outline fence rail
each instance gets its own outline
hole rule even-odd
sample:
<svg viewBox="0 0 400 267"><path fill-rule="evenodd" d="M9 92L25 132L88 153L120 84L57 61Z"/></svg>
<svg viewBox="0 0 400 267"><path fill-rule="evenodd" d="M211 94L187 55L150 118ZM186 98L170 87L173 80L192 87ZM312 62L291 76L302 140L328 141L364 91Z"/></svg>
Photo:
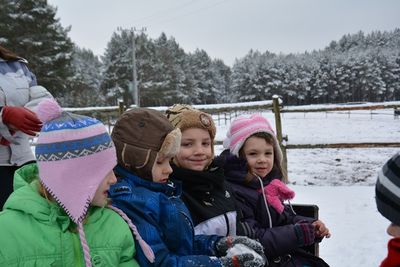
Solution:
<svg viewBox="0 0 400 267"><path fill-rule="evenodd" d="M195 108L213 115L214 120L217 120L218 124L222 122L226 123L241 113L257 110L270 110L274 112L277 135L284 157L283 167L287 170L287 149L302 149L325 148L361 148L384 147L400 147L400 143L392 142L362 143L310 144L287 144L284 142L287 138L282 134L281 113L296 112L302 113L319 112L345 111L358 110L371 110L371 115L373 110L394 108L394 118L400 116L400 101L380 103L354 103L321 105L299 106L282 106L282 101L275 95L272 100L228 104L206 105L193 105ZM108 123L110 128L121 113L128 109L135 108L136 106L126 107L121 101L118 106L104 107L67 108L63 110L96 117L101 120ZM163 112L169 107L148 107ZM217 141L216 145L222 144L222 141Z"/></svg>

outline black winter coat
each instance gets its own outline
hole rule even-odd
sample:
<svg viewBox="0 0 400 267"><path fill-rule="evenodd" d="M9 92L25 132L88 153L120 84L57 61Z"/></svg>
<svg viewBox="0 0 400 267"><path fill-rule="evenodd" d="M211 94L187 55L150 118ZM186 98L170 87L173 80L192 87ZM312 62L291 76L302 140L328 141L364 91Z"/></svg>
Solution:
<svg viewBox="0 0 400 267"><path fill-rule="evenodd" d="M189 210L194 222L196 234L205 234L207 235L214 234L222 236L232 235L236 235L236 221L237 214L235 200L225 180L222 168L212 164L208 170L204 171L195 171L178 167L172 164L173 172L169 177L174 181L179 181L182 185L183 192L181 198Z"/></svg>

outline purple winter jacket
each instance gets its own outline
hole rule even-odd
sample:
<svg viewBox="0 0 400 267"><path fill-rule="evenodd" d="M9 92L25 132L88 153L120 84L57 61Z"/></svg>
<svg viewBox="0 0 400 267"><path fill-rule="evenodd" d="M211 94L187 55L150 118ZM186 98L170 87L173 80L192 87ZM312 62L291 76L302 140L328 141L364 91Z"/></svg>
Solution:
<svg viewBox="0 0 400 267"><path fill-rule="evenodd" d="M247 170L246 161L231 154L226 150L220 155L218 160L223 162L226 180L230 183L237 201L238 208L243 214L243 218L242 227L238 227L238 231L242 230L244 232L238 232L238 235L245 235L251 238L259 240L264 247L266 256L270 260L292 253L298 249L298 243L294 227L294 223L303 220L312 222L316 219L295 215L290 207L286 206L283 212L280 215L273 207L268 204L269 213L271 214L272 229L269 224L268 212L266 208L262 193L259 191L261 184L257 178L249 182L245 182L245 178L247 174ZM267 185L274 179L280 179L279 171L273 170L263 180L263 187Z"/></svg>

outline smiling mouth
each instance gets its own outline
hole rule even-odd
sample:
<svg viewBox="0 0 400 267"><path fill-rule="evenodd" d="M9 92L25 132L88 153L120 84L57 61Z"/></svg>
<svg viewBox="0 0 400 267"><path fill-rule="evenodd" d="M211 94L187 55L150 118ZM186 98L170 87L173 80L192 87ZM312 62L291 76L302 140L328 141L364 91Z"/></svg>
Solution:
<svg viewBox="0 0 400 267"><path fill-rule="evenodd" d="M196 163L202 163L206 161L206 159L200 159L198 160L190 160L191 162Z"/></svg>

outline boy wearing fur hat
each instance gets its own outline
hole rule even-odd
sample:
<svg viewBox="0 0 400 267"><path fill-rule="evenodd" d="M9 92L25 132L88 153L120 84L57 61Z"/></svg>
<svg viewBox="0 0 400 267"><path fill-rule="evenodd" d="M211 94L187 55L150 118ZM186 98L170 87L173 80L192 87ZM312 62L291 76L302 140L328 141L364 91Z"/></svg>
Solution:
<svg viewBox="0 0 400 267"><path fill-rule="evenodd" d="M175 128L179 128L182 132L182 136L179 153L174 158L172 163L173 173L170 175L172 180L181 182L183 190L182 199L188 208L194 221L195 229L195 234L214 234L226 236L231 235L236 236L236 219L237 215L235 201L232 193L225 180L223 169L218 166L214 160L214 140L216 133L216 128L212 117L208 114L200 111L188 105L179 104L175 104L166 111L167 117Z"/></svg>
<svg viewBox="0 0 400 267"><path fill-rule="evenodd" d="M244 222L249 226L239 228L245 230L243 234L260 241L266 251L266 255L272 266L298 267L303 266L328 266L323 260L302 250L301 247L309 245L319 241L324 237L330 237L329 231L321 221L306 217L296 215L290 207L283 204L283 200L291 200L294 196L294 192L287 187L281 180L285 174L281 166L282 158L282 153L273 129L267 119L257 113L250 116L241 116L232 121L223 144L226 149L220 156L220 160L224 162L225 176L232 186L239 208L243 214Z"/></svg>
<svg viewBox="0 0 400 267"><path fill-rule="evenodd" d="M107 192L111 184L117 181L112 169L116 164L115 148L104 125L96 119L64 112L53 99L41 101L38 107L38 117L43 123L35 151L37 163L28 164L16 171L14 183L15 190L8 199L0 216L0 266L89 266L101 264L103 266L139 266L134 258L135 250L134 241L128 225L117 213L123 214L120 210L104 208L108 203Z"/></svg>
<svg viewBox="0 0 400 267"><path fill-rule="evenodd" d="M381 263L380 267L396 267L400 266L400 152L399 152L386 162L382 169L379 171L375 189L376 193L376 200L378 211L385 217L392 223L388 226L387 233L393 237L388 243L388 257Z"/></svg>
<svg viewBox="0 0 400 267"><path fill-rule="evenodd" d="M155 256L155 260L152 264L145 258L143 249L138 249L138 261L141 266L163 266L167 267L182 266L255 266L263 266L264 260L256 253L237 253L232 256L225 256L228 249L234 244L245 243L245 239L223 238L216 235L194 235L193 223L190 215L185 205L180 198L182 189L179 183L173 183L168 179L172 171L170 161L178 152L180 146L181 134L180 129L175 129L164 115L159 111L143 108L138 108L125 112L117 121L112 133L112 137L116 147L118 162L115 172L121 180L111 188L110 193L114 205L124 211L136 224L144 239L149 245ZM255 242L247 245L262 254L262 246Z"/></svg>

